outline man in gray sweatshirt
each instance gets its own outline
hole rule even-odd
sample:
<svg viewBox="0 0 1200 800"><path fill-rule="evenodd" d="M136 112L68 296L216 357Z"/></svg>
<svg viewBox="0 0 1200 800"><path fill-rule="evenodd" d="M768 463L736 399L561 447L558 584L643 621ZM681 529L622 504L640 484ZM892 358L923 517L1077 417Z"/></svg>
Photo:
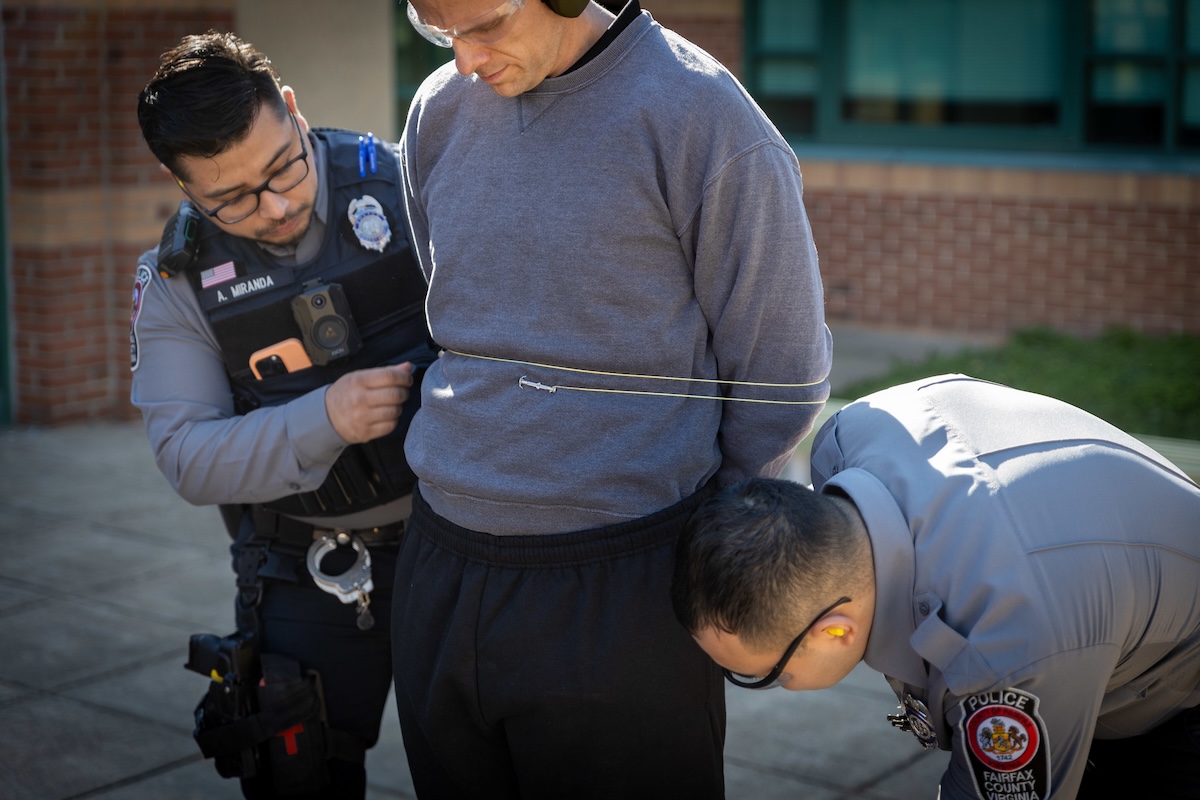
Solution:
<svg viewBox="0 0 1200 800"><path fill-rule="evenodd" d="M410 527L398 564L393 632L407 645L396 653L397 696L406 748L418 794L433 797L721 797L725 711L721 676L672 617L668 595L675 541L689 512L717 486L781 471L828 396L831 343L824 321L821 283L796 158L778 132L727 69L630 2L618 15L583 0L415 0L406 7L411 24L428 39L454 49L454 61L429 76L413 103L401 145L414 246L429 283L427 310L432 336L444 350L428 373L405 451L419 480Z"/></svg>

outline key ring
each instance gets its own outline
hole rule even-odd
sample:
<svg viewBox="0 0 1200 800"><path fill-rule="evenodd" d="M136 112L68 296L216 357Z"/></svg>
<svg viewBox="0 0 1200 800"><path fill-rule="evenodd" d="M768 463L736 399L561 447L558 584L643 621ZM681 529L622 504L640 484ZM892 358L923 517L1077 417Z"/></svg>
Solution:
<svg viewBox="0 0 1200 800"><path fill-rule="evenodd" d="M336 595L344 605L357 602L361 594L369 593L374 588L371 573L371 561L368 549L357 535L338 529L333 535L324 534L309 547L306 558L306 565L316 584L325 592ZM329 575L321 571L320 565L325 556L340 546L348 544L357 552L357 559L346 571L337 575Z"/></svg>

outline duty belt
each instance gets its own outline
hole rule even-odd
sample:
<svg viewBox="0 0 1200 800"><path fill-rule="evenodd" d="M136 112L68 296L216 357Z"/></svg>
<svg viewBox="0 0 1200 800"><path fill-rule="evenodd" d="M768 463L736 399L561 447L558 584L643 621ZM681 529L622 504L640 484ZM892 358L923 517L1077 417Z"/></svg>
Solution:
<svg viewBox="0 0 1200 800"><path fill-rule="evenodd" d="M405 530L405 522L401 521L377 527L357 529L317 526L257 507L253 511L253 520L259 536L266 539L273 539L286 546L304 549L308 548L314 541L326 536L334 536L343 532L358 539L368 546L379 546L399 543Z"/></svg>
<svg viewBox="0 0 1200 800"><path fill-rule="evenodd" d="M253 512L258 538L274 540L284 546L306 549L305 564L317 587L335 596L344 604L357 603L357 626L364 631L372 628L374 621L369 609L370 593L374 587L371 575L371 559L368 546L394 544L399 542L405 527L404 522L363 529L325 528L315 526L256 507ZM336 574L326 573L322 567L322 560L336 549L350 547L355 552L355 561L348 569Z"/></svg>

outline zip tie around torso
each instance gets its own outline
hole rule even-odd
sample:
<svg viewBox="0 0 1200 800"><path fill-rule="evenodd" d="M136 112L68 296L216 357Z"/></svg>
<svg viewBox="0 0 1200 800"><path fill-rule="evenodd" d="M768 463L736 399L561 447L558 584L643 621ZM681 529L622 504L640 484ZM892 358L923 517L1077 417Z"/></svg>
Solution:
<svg viewBox="0 0 1200 800"><path fill-rule="evenodd" d="M778 388L806 388L820 385L825 380L805 383L778 383L663 376L584 369L513 359L473 354L447 349L446 352L469 358L584 374L611 377L682 382ZM613 389L556 384L552 385L530 380L526 374L518 378L518 385L523 388L529 388L553 394L559 390L697 399L785 405L823 405L825 400L790 401L688 394L684 393Z"/></svg>

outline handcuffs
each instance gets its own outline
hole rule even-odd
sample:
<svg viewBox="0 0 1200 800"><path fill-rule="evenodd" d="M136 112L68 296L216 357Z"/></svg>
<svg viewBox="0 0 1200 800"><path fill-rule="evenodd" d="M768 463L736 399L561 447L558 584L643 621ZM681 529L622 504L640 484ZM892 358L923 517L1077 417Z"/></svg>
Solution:
<svg viewBox="0 0 1200 800"><path fill-rule="evenodd" d="M369 594L374 588L371 572L371 558L367 547L358 535L343 529L335 529L314 540L306 554L306 565L316 585L324 591L334 595L344 604L358 603L356 625L361 631L369 630L374 624L374 619L369 610L370 599ZM345 571L336 575L325 574L321 569L321 563L328 554L339 548L350 545L357 555L355 562Z"/></svg>

